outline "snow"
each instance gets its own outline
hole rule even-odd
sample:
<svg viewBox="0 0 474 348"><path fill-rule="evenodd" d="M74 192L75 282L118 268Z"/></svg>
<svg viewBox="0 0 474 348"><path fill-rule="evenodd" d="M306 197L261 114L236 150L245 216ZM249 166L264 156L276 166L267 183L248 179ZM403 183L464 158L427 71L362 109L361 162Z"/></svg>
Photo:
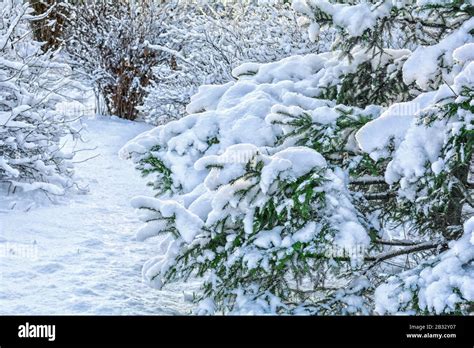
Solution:
<svg viewBox="0 0 474 348"><path fill-rule="evenodd" d="M378 19L387 16L389 13L390 7L383 5L379 6L376 10L372 9L369 4L360 4L352 6L336 5L332 5L326 1L314 1L313 3L327 13L332 15L334 24L338 25L345 28L349 34L349 35L354 37L362 35L365 30L373 27Z"/></svg>
<svg viewBox="0 0 474 348"><path fill-rule="evenodd" d="M298 0L293 2L293 7L297 12L311 17L313 9L317 9L332 17L332 20L334 24L346 30L349 36L354 37L360 36L368 29L373 28L378 20L389 15L392 7L392 1L384 1L376 5L368 3L363 3L355 5L337 4L333 4L326 0ZM318 31L314 26L309 26L310 37L314 37L314 33Z"/></svg>
<svg viewBox="0 0 474 348"><path fill-rule="evenodd" d="M410 292L416 289L418 294L418 301L415 305L438 314L442 314L456 309L456 305L460 302L474 300L474 269L472 263L474 256L473 238L474 234L474 216L464 223L464 233L462 237L449 243L449 249L434 259L426 261L414 269L406 271L396 277L389 278L387 282L379 286L375 292L375 310L378 314L413 313L407 304L416 300ZM465 299L463 301L459 295Z"/></svg>
<svg viewBox="0 0 474 348"><path fill-rule="evenodd" d="M0 168L1 168L11 175L13 177L18 177L19 175L20 174L18 170L8 165L7 160L6 162L2 155L0 158Z"/></svg>
<svg viewBox="0 0 474 348"><path fill-rule="evenodd" d="M381 315L391 313L395 313L398 311L399 305L401 301L401 296L397 291L399 287L399 284L393 283L384 283L379 286L376 290L374 294L375 308L375 312ZM410 296L404 300L410 300L411 296ZM393 280L393 278L389 278L388 281Z"/></svg>
<svg viewBox="0 0 474 348"><path fill-rule="evenodd" d="M137 196L132 201L132 205L136 208L146 208L155 210L160 212L161 216L165 219L174 219L176 226L184 241L190 243L199 232L204 222L197 216L185 209L183 206L176 202L171 200L164 201L144 196ZM155 221L151 221L154 227L158 227Z"/></svg>
<svg viewBox="0 0 474 348"><path fill-rule="evenodd" d="M433 163L432 162L431 168L432 170L435 175L438 175L443 171L444 167L445 164L443 159L441 158L439 159Z"/></svg>
<svg viewBox="0 0 474 348"><path fill-rule="evenodd" d="M149 39L148 47L168 59L171 55L175 59L178 70L167 64L158 64L153 67L153 83L146 88L147 93L143 105L139 107L144 119L155 124L165 124L169 120L178 119L182 117L191 96L203 85L226 83L233 80L232 70L242 63L249 62L261 63L278 60L296 53L300 54L314 51L314 46L297 26L294 14L289 3L278 0L271 1L248 1L239 5L216 2L200 1L196 2L166 1L164 7L164 15L159 26L158 34ZM190 113L195 113L201 110L187 107ZM326 44L328 40L320 40L318 46ZM206 100L216 100L201 94ZM247 71L251 75L253 71Z"/></svg>
<svg viewBox="0 0 474 348"><path fill-rule="evenodd" d="M310 242L314 236L318 228L318 227L315 222L309 222L309 223L305 225L302 229L294 233L291 239L296 242L300 242L305 243ZM284 242L288 243L288 240Z"/></svg>
<svg viewBox="0 0 474 348"><path fill-rule="evenodd" d="M369 153L372 159L377 160L381 158L388 157L389 154L386 149L390 143L397 147L403 139L415 115L416 108L411 105L420 105L416 100L412 102L402 103L393 105L378 118L368 123L357 132L356 137L358 143L360 147L364 152Z"/></svg>
<svg viewBox="0 0 474 348"><path fill-rule="evenodd" d="M135 239L135 234L142 225L130 204L131 197L138 195L150 195L151 191L130 162L119 159L117 153L121 146L138 134L150 129L148 125L120 120L97 117L85 120L84 124L87 128L83 136L89 141L79 146L90 149L97 146L96 150L80 152L75 160L79 161L100 153L99 157L80 163L76 163L76 174L82 187L88 186L89 192L83 196L73 192L55 204L48 202L34 205L30 210L23 208L19 197L1 197L0 202L0 314L28 315L63 314L131 315L150 314L170 314L187 313L191 304L184 302L182 290L193 289L192 282L185 286L176 284L162 292L152 290L141 281L140 268L156 251L156 243L144 243ZM146 232L142 230L139 239L145 238Z"/></svg>
<svg viewBox="0 0 474 348"><path fill-rule="evenodd" d="M247 62L240 65L232 70L232 75L237 78L242 79L246 77L244 76L252 76L256 74L262 64L258 63L251 62Z"/></svg>
<svg viewBox="0 0 474 348"><path fill-rule="evenodd" d="M306 174L316 168L326 168L326 162L322 155L311 149L304 147L293 147L281 151L272 156L270 163L266 165L262 170L260 186L263 193L267 193L271 185L278 177L283 180L293 180Z"/></svg>
<svg viewBox="0 0 474 348"><path fill-rule="evenodd" d="M212 160L214 155L220 155L233 145L252 144L257 147L273 145L278 134L277 128L266 120L273 106L281 101L296 102L303 105L310 105L319 77L316 73L325 66L326 59L314 54L303 56L293 56L274 63L256 65L252 63L250 68L259 70L251 77L247 77L237 83L232 82L219 86L202 86L197 94L193 96L187 108L191 114L181 119L156 128L139 136L127 144L121 151L121 157L126 158L131 157L135 160L145 155L152 147L159 146L156 155L172 172L173 191L191 192L202 183L208 173L205 162L198 161L202 156ZM320 109L316 115L322 122L325 117L329 120L335 113L328 113L329 109ZM209 144L209 140L219 135L219 143ZM326 106L326 102L319 106ZM238 68L243 71L247 68ZM158 176L156 180L162 180Z"/></svg>
<svg viewBox="0 0 474 348"><path fill-rule="evenodd" d="M173 1L159 6L159 20L144 27L141 13L130 20L122 9L106 6L105 13L116 12L91 27L80 8L70 8L79 27L71 28L72 40L65 40L70 68L61 54L42 54L41 43L33 41L28 23L34 11L20 0L0 0L0 172L0 314L184 314L200 300L192 290L207 297L198 305L197 314L375 314L444 314L469 311L474 297L474 222L469 185L472 175L464 172L472 154L469 136L473 130L472 93L474 82L474 18L443 0L377 1L292 0L299 19L289 9L289 3L262 8L253 3L238 9L214 4L209 9ZM120 79L124 91L143 88L145 100L138 98L140 119L160 125L156 128L111 117L85 117L73 122L62 112L81 109L78 95L84 86L71 78L84 69L96 91L107 98ZM126 81L101 68L99 50L113 46L108 62L120 61L137 74ZM78 143L81 126L86 143ZM143 38L137 41L132 33L141 31ZM437 15L448 4L445 17ZM458 210L445 218L442 212Z"/></svg>
<svg viewBox="0 0 474 348"><path fill-rule="evenodd" d="M474 63L468 61L472 55L469 49L473 47L471 43L464 44L472 36L465 33L474 26L474 21L469 20L460 29L437 45L427 47L426 50L435 50L437 56L442 53L444 58L451 62L458 61L453 66L453 74L447 82L434 91L423 93L411 101L403 103L397 103L388 108L380 117L368 123L357 132L356 139L361 149L369 154L371 158L375 160L392 157L385 173L385 181L389 184L400 183L399 195L412 201L416 199L417 194L424 195L416 185L418 180L431 172L435 175L439 175L443 170L450 170L445 166L449 158L441 158L443 148L448 142L448 136L455 135L464 126L468 129L473 114L461 108L449 119L435 118L427 127L424 120L439 114L444 103L456 97L455 93L461 93L463 88L472 86L474 79ZM427 72L416 76L420 70L418 66L430 67L431 62L425 56L415 51L406 62L403 69L403 76L407 83L417 80L420 87L427 88L426 81L420 83L420 79L427 77ZM457 97L455 103L463 102L463 97ZM423 60L423 64L414 62L417 58ZM437 66L435 72L439 70Z"/></svg>
<svg viewBox="0 0 474 348"><path fill-rule="evenodd" d="M257 267L260 260L262 259L263 255L259 252L254 252L250 251L243 256L242 261L249 269L253 269Z"/></svg>
<svg viewBox="0 0 474 348"><path fill-rule="evenodd" d="M64 195L65 193L65 189L56 185L48 183L43 183L39 182L33 183L26 183L11 181L14 186L20 188L25 192L33 191L38 190L43 190L54 195Z"/></svg>
<svg viewBox="0 0 474 348"><path fill-rule="evenodd" d="M465 230L468 235L470 234L471 235L470 240L470 242L473 246L474 244L474 219L469 219L464 225Z"/></svg>
<svg viewBox="0 0 474 348"><path fill-rule="evenodd" d="M53 54L40 51L41 44L33 40L27 20L30 16L25 14L33 12L29 5L19 1L0 1L0 20L2 24L0 28L0 96L0 174L1 186L9 185L11 190L26 192L40 190L55 195L62 195L66 189L74 185L70 178L72 170L69 160L73 157L63 151L58 145L59 139L67 135L76 133L69 120L55 110L55 105L61 100L65 85L70 81L70 67L57 61Z"/></svg>
<svg viewBox="0 0 474 348"><path fill-rule="evenodd" d="M320 27L318 23L314 22L310 24L308 29L309 37L312 42L316 42L320 32Z"/></svg>
<svg viewBox="0 0 474 348"><path fill-rule="evenodd" d="M235 83L230 82L222 85L204 85L199 87L198 93L191 97L191 101L188 105L186 109L187 113L197 113L210 110L215 110L217 106L216 101L218 101L223 94Z"/></svg>
<svg viewBox="0 0 474 348"><path fill-rule="evenodd" d="M282 227L278 227L274 229L267 231L262 231L258 233L254 242L255 245L261 248L267 249L271 247L271 246L278 247L280 246L281 242L281 235Z"/></svg>
<svg viewBox="0 0 474 348"><path fill-rule="evenodd" d="M155 44L157 45L150 44L149 41L145 40L144 45L152 50L161 51L163 51L169 53L173 56L178 58L189 64L193 65L194 64L177 51L168 47L161 45Z"/></svg>
<svg viewBox="0 0 474 348"><path fill-rule="evenodd" d="M430 83L434 81L439 70L439 65L450 66L453 62L453 53L466 43L471 42L474 40L470 32L474 27L474 17L464 23L461 28L445 38L435 45L425 47L423 46L417 48L404 64L403 69L403 74L404 82L408 85L414 82L421 88L425 90L429 88ZM461 60L466 58L468 47L462 51L458 51L454 58ZM448 83L452 82L449 78L443 76Z"/></svg>
<svg viewBox="0 0 474 348"><path fill-rule="evenodd" d="M299 56L297 55L289 57L273 63L262 64L254 78L259 84L268 83L273 83L275 84L282 81L303 82L307 79L311 80L311 76L317 73L323 66L325 62L325 59L316 54L307 54L309 55Z"/></svg>
<svg viewBox="0 0 474 348"><path fill-rule="evenodd" d="M369 246L370 239L365 229L359 224L353 221L349 221L342 224L339 232L336 236L335 240L335 244L344 249L350 252L353 248L363 246Z"/></svg>
<svg viewBox="0 0 474 348"><path fill-rule="evenodd" d="M425 164L427 160L431 163L438 161L438 156L442 147L444 138L444 128L446 127L444 122L437 122L430 126L432 127L414 126L410 127L405 136L404 140L400 145L394 158L388 166L385 177L388 183L392 184L402 178L401 184L403 189L404 182L412 177L422 177L426 171ZM407 179L402 179L406 177Z"/></svg>
<svg viewBox="0 0 474 348"><path fill-rule="evenodd" d="M464 62L468 62L474 60L474 43L469 43L455 49L453 53L453 58L458 61L464 63Z"/></svg>

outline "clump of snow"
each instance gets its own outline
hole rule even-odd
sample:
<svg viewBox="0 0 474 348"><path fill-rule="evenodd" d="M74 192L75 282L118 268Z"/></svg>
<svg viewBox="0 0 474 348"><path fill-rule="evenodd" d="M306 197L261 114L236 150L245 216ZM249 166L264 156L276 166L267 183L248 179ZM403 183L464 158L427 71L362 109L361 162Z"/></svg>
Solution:
<svg viewBox="0 0 474 348"><path fill-rule="evenodd" d="M267 249L271 247L271 246L275 247L279 247L281 244L281 236L280 234L282 229L283 228L279 227L275 229L270 231L262 231L258 233L254 241L255 245L261 248Z"/></svg>
<svg viewBox="0 0 474 348"><path fill-rule="evenodd" d="M453 53L453 58L458 61L462 63L464 63L469 62L474 60L474 43L467 43L455 49Z"/></svg>
<svg viewBox="0 0 474 348"><path fill-rule="evenodd" d="M304 175L314 168L322 168L326 167L326 161L318 152L304 147L294 147L283 150L277 153L273 156L268 164L266 164L262 170L260 185L264 193L268 192L270 186L278 177L283 180L293 180Z"/></svg>
<svg viewBox="0 0 474 348"><path fill-rule="evenodd" d="M342 224L340 228L340 232L336 235L335 242L336 244L344 249L350 250L352 248L356 246L360 247L364 247L369 245L370 239L364 227L363 228L360 224L353 221L349 221Z"/></svg>
<svg viewBox="0 0 474 348"><path fill-rule="evenodd" d="M186 110L189 114L213 110L217 108L217 102L228 89L235 83L231 82L221 85L205 85L199 87L198 93L191 97L191 102L187 105Z"/></svg>
<svg viewBox="0 0 474 348"><path fill-rule="evenodd" d="M445 38L435 45L423 47L418 47L410 56L405 63L403 67L403 76L406 84L410 84L414 82L421 88L425 90L429 89L430 85L436 83L437 76L440 72L439 65L449 66L453 66L453 57L457 59L452 53L465 44L474 42L474 39L470 33L474 28L474 19L470 19L463 24L460 29ZM452 75L444 75L441 77L448 83L452 83ZM458 55L467 51L458 51Z"/></svg>
<svg viewBox="0 0 474 348"><path fill-rule="evenodd" d="M369 153L372 159L376 160L390 156L388 148L391 144L395 149L401 143L411 123L415 117L419 103L416 101L393 105L378 118L372 121L367 124L356 133L356 138L361 149L365 152Z"/></svg>
<svg viewBox="0 0 474 348"><path fill-rule="evenodd" d="M178 203L171 200L166 201L158 200L148 197L137 197L132 200L132 205L137 208L145 208L155 210L165 219L174 219L176 226L184 241L190 243L199 232L203 224L202 220L197 216L191 213ZM154 227L163 226L154 223Z"/></svg>
<svg viewBox="0 0 474 348"><path fill-rule="evenodd" d="M389 279L387 283L379 286L375 292L375 311L380 314L414 313L417 307L432 313L439 314L455 312L459 303L474 300L474 269L472 262L474 255L473 239L474 233L474 217L464 223L464 234L459 240L450 242L449 249L434 259L426 261L413 270L409 270Z"/></svg>
<svg viewBox="0 0 474 348"><path fill-rule="evenodd" d="M303 228L296 232L292 235L291 240L295 242L299 242L306 243L311 241L314 237L317 232L318 228L318 227L315 222L310 222L303 227Z"/></svg>
<svg viewBox="0 0 474 348"><path fill-rule="evenodd" d="M316 10L320 11L330 16L334 24L345 29L350 37L356 37L361 36L366 30L374 27L378 20L388 16L393 5L391 1L386 1L373 5L369 3L362 3L354 5L340 4L334 4L326 0L299 0L293 2L293 8L298 12L307 16L311 17ZM310 37L314 37L314 33L318 31L311 25L309 29L310 33Z"/></svg>

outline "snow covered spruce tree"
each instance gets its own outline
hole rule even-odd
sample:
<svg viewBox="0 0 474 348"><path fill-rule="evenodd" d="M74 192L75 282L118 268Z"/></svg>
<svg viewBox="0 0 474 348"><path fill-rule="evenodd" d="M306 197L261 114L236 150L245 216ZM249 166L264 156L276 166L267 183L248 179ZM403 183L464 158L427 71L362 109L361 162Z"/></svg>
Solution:
<svg viewBox="0 0 474 348"><path fill-rule="evenodd" d="M48 194L57 195L63 194L65 189L72 186L72 173L71 154L64 153L60 144L60 139L68 134L77 135L67 118L55 110L55 105L63 99L58 95L68 83L67 77L70 73L69 66L56 62L53 52L44 52L41 44L33 39L30 25L31 21L40 20L42 16L35 16L28 3L18 0L2 0L0 4L0 184L4 185L13 192L19 188L25 191L41 190Z"/></svg>
<svg viewBox="0 0 474 348"><path fill-rule="evenodd" d="M122 150L123 157L132 157L157 193L157 197L136 197L133 202L146 224L138 233L138 238L157 240L160 254L144 265L143 277L158 289L170 282L196 277L202 277L202 288L195 298L199 313L306 313L311 314L470 313L474 299L474 224L471 173L473 137L474 32L473 7L469 1L375 1L350 4L318 0L300 0L292 3L314 39L327 25L338 31L331 51L321 54L297 55L269 64L246 63L233 71L238 81L218 86L202 86L187 107L188 116L138 136Z"/></svg>

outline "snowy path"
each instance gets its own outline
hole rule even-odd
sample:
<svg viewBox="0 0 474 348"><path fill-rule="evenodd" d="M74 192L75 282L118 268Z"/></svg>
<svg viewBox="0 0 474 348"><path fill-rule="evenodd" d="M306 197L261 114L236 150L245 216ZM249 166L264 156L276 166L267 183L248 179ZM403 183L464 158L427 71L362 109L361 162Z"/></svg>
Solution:
<svg viewBox="0 0 474 348"><path fill-rule="evenodd" d="M150 194L144 180L129 162L120 160L117 155L118 151L130 138L150 128L146 125L119 120L103 119L90 119L86 121L88 131L84 135L88 142L81 147L98 147L93 153L100 153L99 157L76 165L76 172L82 183L90 186L90 193L83 195L73 195L65 203L34 208L28 212L0 210L0 314L166 314L187 313L190 305L183 300L183 286L178 285L172 290L161 292L151 289L141 281L141 266L154 252L154 244L134 241L134 234L140 225L129 201L135 195ZM81 153L82 158L91 157L90 153Z"/></svg>

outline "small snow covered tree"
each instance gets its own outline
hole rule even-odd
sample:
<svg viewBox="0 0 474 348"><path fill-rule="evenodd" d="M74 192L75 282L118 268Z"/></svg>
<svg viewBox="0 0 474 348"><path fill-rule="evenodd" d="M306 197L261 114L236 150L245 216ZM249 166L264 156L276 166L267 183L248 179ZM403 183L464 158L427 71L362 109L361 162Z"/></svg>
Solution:
<svg viewBox="0 0 474 348"><path fill-rule="evenodd" d="M474 30L473 7L470 1L402 1L388 0L346 3L342 1L312 0L295 0L293 4L314 39L325 25L337 31L331 51L321 54L295 55L270 64L245 63L232 72L239 79L223 85L202 86L187 107L189 115L139 136L122 150L123 157L132 157L142 172L152 178L150 184L157 192L157 197L136 197L133 202L146 224L137 234L140 239L160 237L160 254L144 265L143 277L159 288L172 281L201 277L204 285L196 297L199 313L229 313L389 314L470 313L474 299L474 251L472 181L470 170L473 147Z"/></svg>
<svg viewBox="0 0 474 348"><path fill-rule="evenodd" d="M71 18L65 30L66 44L66 50L72 59L71 64L88 78L96 89L97 95L103 97L109 114L132 120L136 118L138 113L137 106L141 105L145 94L145 88L149 83L152 76L152 66L164 63L164 55L148 48L148 43L159 37L162 30L161 25L163 18L167 16L161 5L153 1L95 1L69 5L68 10Z"/></svg>
<svg viewBox="0 0 474 348"><path fill-rule="evenodd" d="M38 19L29 4L18 0L2 0L0 4L0 183L9 185L10 190L21 189L25 191L42 190L49 194L56 195L63 194L65 189L71 186L72 165L69 160L73 156L63 152L59 139L69 134L75 136L76 132L70 125L70 120L54 109L55 105L63 99L58 95L67 84L71 69L66 65L58 63L52 53L43 51L40 43L33 40L30 22Z"/></svg>

